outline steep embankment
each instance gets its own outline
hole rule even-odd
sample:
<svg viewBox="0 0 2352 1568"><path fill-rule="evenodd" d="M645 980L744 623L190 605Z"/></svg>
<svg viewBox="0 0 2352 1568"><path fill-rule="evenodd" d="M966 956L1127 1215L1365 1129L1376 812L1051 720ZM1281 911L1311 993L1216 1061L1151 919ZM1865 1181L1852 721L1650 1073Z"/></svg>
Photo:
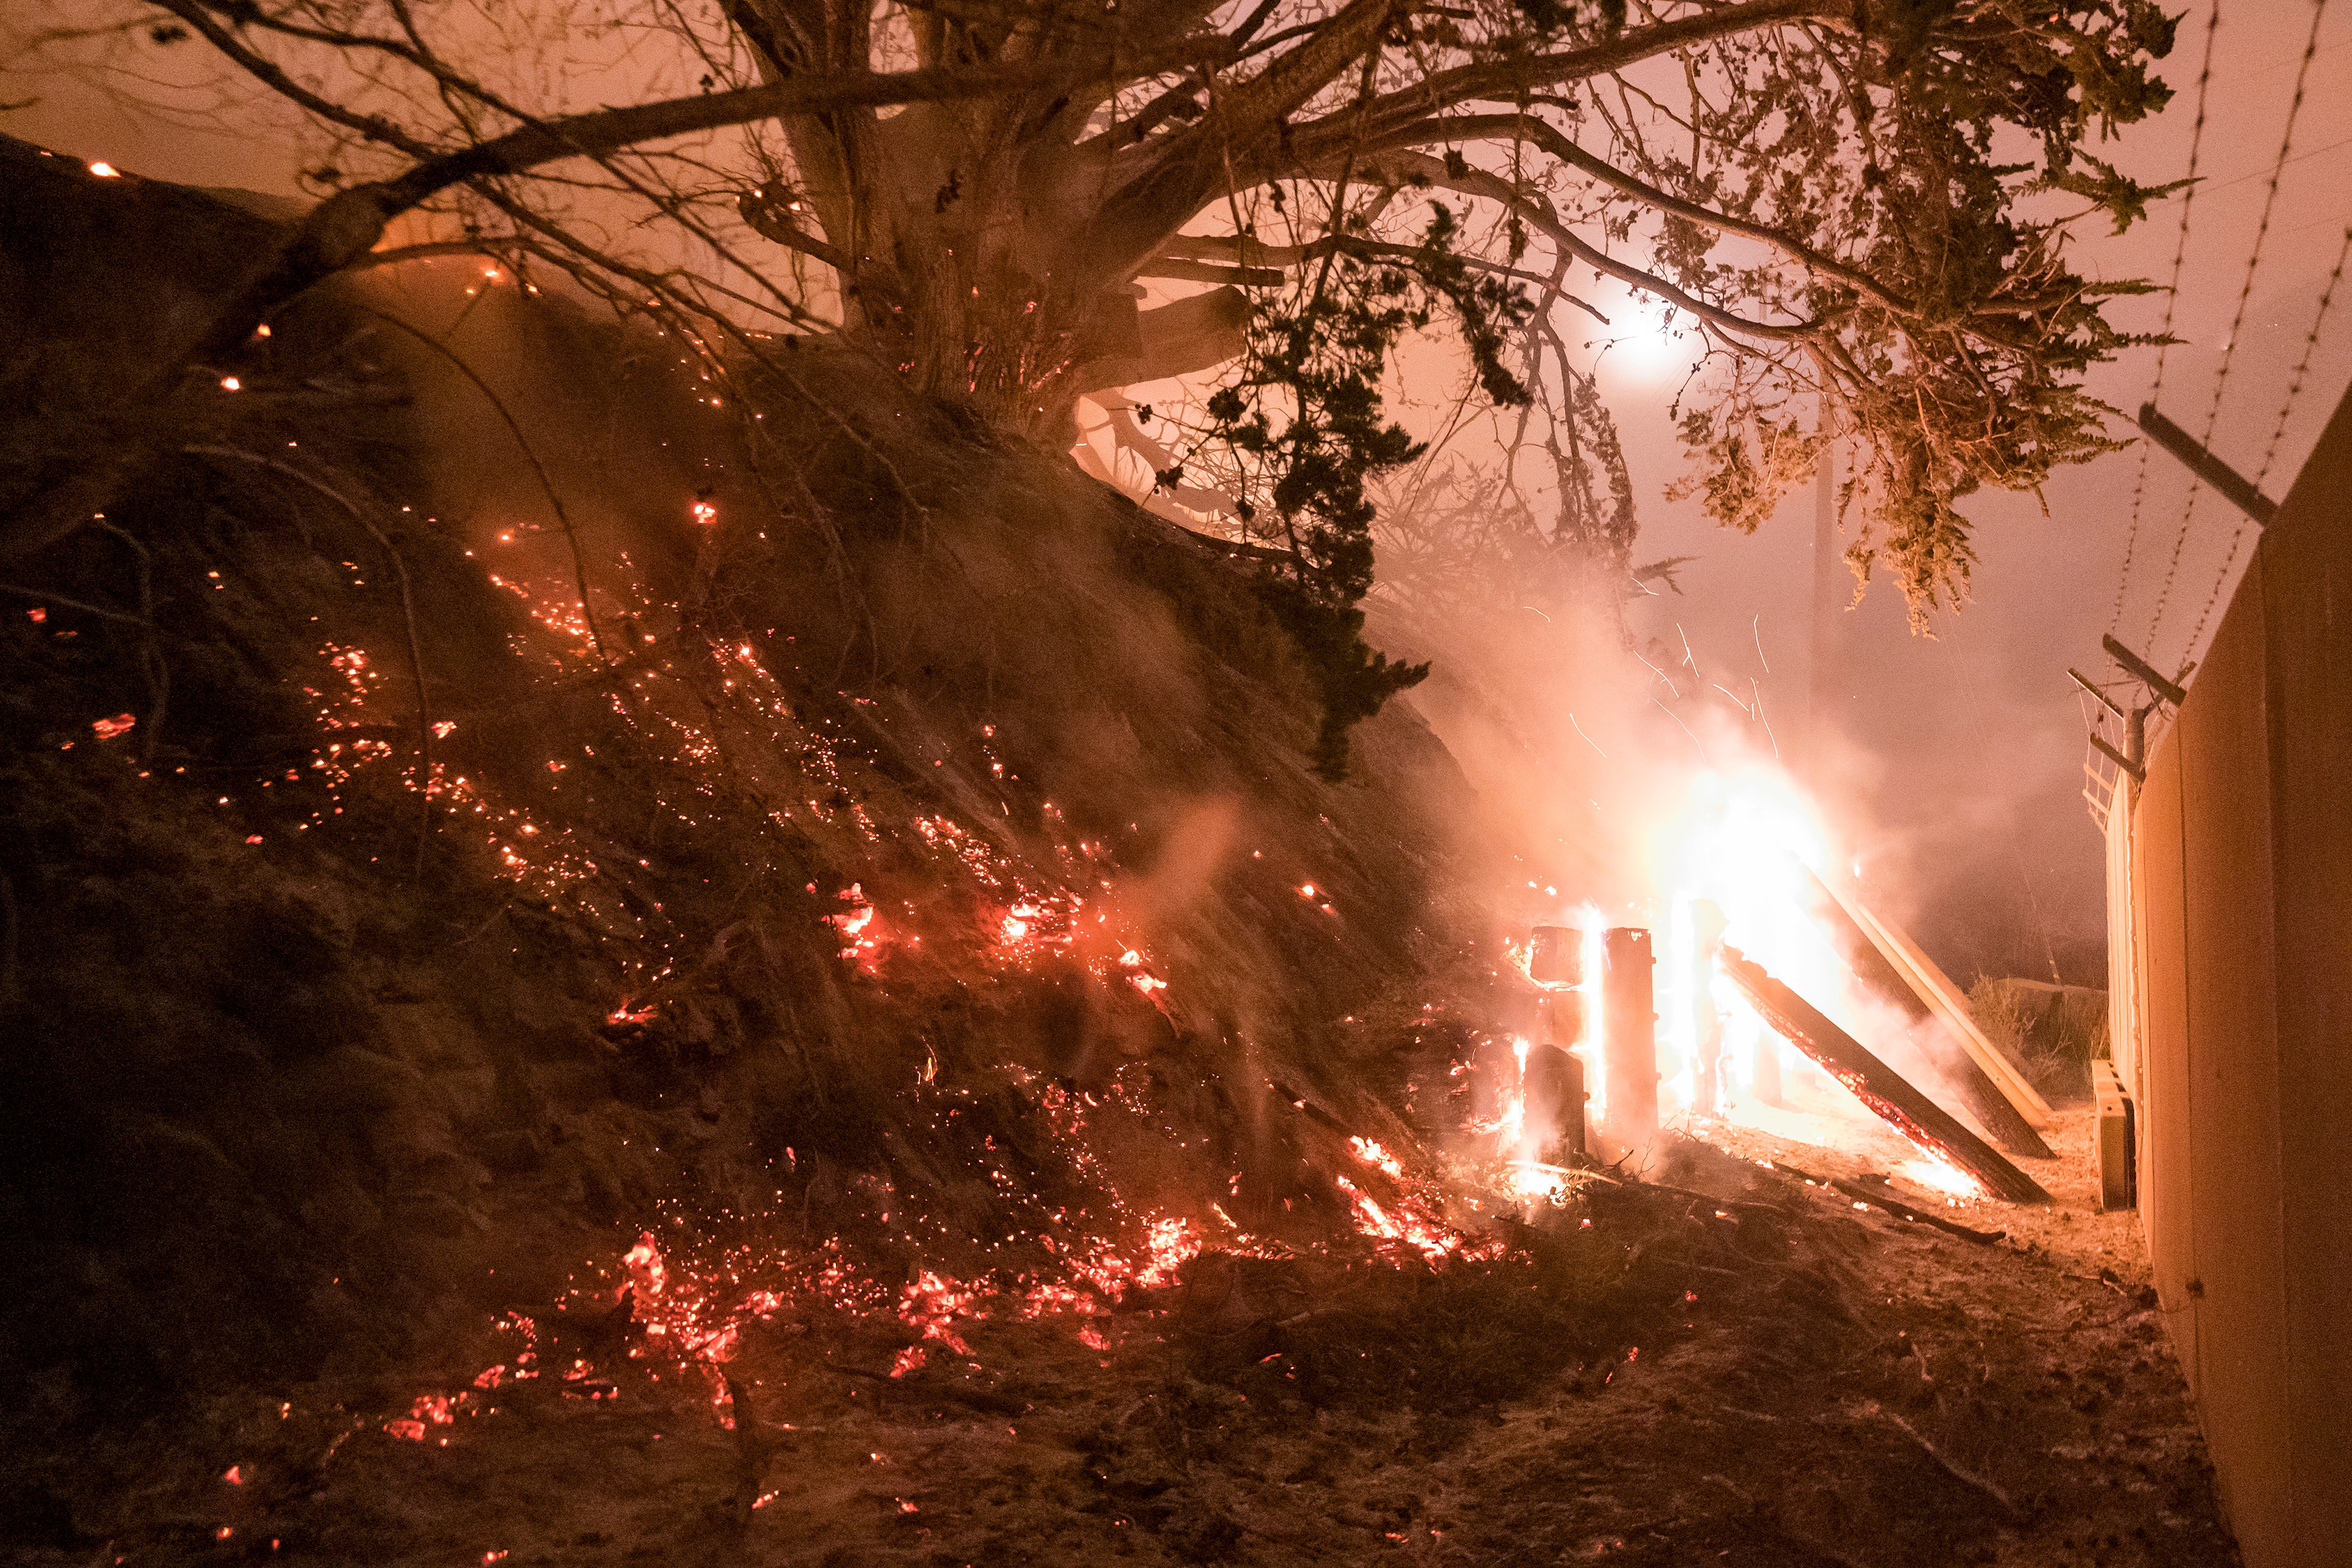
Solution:
<svg viewBox="0 0 2352 1568"><path fill-rule="evenodd" d="M774 344L725 394L756 400L752 431L650 329L614 330L462 260L415 285L341 287L273 324L189 427L102 434L110 387L268 246L270 225L198 193L83 172L14 148L5 235L16 282L16 486L53 482L77 440L147 439L159 455L101 523L8 570L0 716L0 862L9 915L0 1219L19 1254L5 1354L35 1382L37 1420L100 1420L212 1389L345 1377L445 1355L500 1310L541 1310L655 1214L766 1214L779 1236L844 1239L869 1275L1041 1276L1081 1237L1135 1247L1155 1216L1207 1232L1323 1225L1345 1209L1272 1080L1391 1138L1399 1061L1473 931L1442 905L1465 780L1406 706L1362 727L1350 783L1313 778L1308 688L1238 569L1043 455L903 397L868 365Z"/></svg>
<svg viewBox="0 0 2352 1568"><path fill-rule="evenodd" d="M1978 1211L2046 1240L2019 1249L1854 1213L1846 1193L1759 1167L1785 1145L1669 1142L1645 1182L1590 1174L1525 1207L1467 1178L1441 1189L1412 1142L1464 1112L1446 1068L1487 1015L1491 936L1446 889L1498 885L1450 841L1470 794L1448 755L1400 704L1360 729L1353 782L1317 780L1307 687L1236 569L1038 453L1002 444L856 363L776 344L715 382L651 332L601 329L470 258L316 298L163 414L125 419L121 398L276 232L203 193L110 181L0 143L3 509L127 443L142 476L89 528L0 571L0 1218L16 1263L0 1323L0 1556L34 1563L1528 1563L2231 1562L2125 1218ZM1817 1150L1803 1168L1859 1178L1859 1156Z"/></svg>

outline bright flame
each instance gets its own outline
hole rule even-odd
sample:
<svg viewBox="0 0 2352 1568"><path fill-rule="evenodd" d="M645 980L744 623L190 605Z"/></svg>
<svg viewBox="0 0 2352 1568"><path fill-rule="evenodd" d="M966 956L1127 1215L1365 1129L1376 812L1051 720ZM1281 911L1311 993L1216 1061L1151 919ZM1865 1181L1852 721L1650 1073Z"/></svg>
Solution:
<svg viewBox="0 0 2352 1568"><path fill-rule="evenodd" d="M1976 1178L1945 1160L1922 1158L1904 1162L1896 1167L1899 1175L1918 1186L1951 1197L1972 1200L1983 1196L1985 1190Z"/></svg>
<svg viewBox="0 0 2352 1568"><path fill-rule="evenodd" d="M1788 775L1768 763L1751 762L1692 776L1680 802L1648 835L1648 860L1660 897L1656 978L1662 1116L1696 1106L1704 1052L1717 1051L1717 1113L1781 1135L1820 1139L1822 1115L1875 1126L1875 1119L1826 1074L1822 1074L1751 1009L1701 948L1701 903L1711 904L1721 917L1720 942L1738 947L1883 1059L1909 1057L1906 1018L1856 979L1815 913L1816 894L1806 869L1837 867L1843 860L1810 800ZM1767 1099L1775 1081L1781 1086L1777 1105Z"/></svg>

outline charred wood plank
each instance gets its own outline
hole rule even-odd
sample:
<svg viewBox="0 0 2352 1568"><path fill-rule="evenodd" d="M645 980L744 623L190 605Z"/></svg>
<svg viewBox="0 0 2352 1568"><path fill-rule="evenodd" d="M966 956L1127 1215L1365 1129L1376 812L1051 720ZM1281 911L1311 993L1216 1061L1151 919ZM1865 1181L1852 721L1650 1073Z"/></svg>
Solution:
<svg viewBox="0 0 2352 1568"><path fill-rule="evenodd" d="M1887 958L1823 882L1809 867L1804 870L1812 892L1812 912L1832 932L1833 943L1853 974L1875 994L1901 1009L1915 1024L1941 1019ZM2042 1160L2054 1157L2052 1150L2010 1100L1964 1050L1946 1067L1969 1113L2005 1148L2013 1153Z"/></svg>
<svg viewBox="0 0 2352 1568"><path fill-rule="evenodd" d="M1721 968L1764 1020L1786 1040L1832 1075L1869 1108L1925 1153L1964 1169L1994 1195L2017 1203L2049 1203L2052 1196L1797 994L1727 944L1718 956Z"/></svg>
<svg viewBox="0 0 2352 1568"><path fill-rule="evenodd" d="M1885 916L1863 903L1853 892L1821 878L1834 898L1871 938L1874 946L1948 1029L1977 1065L2011 1102L2021 1117L2036 1129L2053 1124L2054 1115L2048 1104L2017 1068L1975 1023L1965 997L1911 938Z"/></svg>
<svg viewBox="0 0 2352 1568"><path fill-rule="evenodd" d="M1775 1158L1771 1165L1775 1170L1846 1195L1849 1198L1871 1205L1898 1218L1930 1226L1979 1245L1991 1245L2005 1238L2006 1231L1980 1231L1927 1211L1916 1208L1896 1199L1883 1186L1816 1176Z"/></svg>

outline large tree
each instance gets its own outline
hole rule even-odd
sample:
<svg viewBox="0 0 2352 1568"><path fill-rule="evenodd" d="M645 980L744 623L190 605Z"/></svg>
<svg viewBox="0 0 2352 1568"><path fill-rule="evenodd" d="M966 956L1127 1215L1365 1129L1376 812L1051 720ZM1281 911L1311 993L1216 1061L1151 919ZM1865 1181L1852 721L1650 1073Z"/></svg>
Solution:
<svg viewBox="0 0 2352 1568"><path fill-rule="evenodd" d="M866 0L727 0L727 12L769 79L822 78L897 56L923 68L961 69L1051 60L1066 53L1203 47L1196 63L906 108L783 117L790 176L746 204L761 234L824 261L840 278L847 323L927 386L975 397L1004 422L1055 431L1075 392L1197 363L1219 349L1202 299L1138 316L1129 285L1155 277L1307 295L1307 327L1332 299L1331 262L1427 274L1435 267L1423 191L1454 200L1461 262L1526 283L1537 296L1513 367L1562 425L1588 393L1556 317L1587 268L1677 312L1704 343L1683 426L1701 462L1691 484L1721 521L1750 528L1813 463L1822 402L1864 451L1864 549L1892 565L1916 606L1958 588L1969 558L1956 500L1979 486L2033 486L2054 465L2102 451L2101 413L2071 379L2119 342L2098 313L2102 290L2067 267L2054 196L2127 223L2147 195L2085 147L2166 100L2147 64L2169 47L2173 23L2147 0L1727 0L1572 6L1551 0L1091 0L1087 4L869 5ZM1474 341L1496 316L1464 310Z"/></svg>
<svg viewBox="0 0 2352 1568"><path fill-rule="evenodd" d="M1985 483L2020 488L2103 448L2099 409L2074 378L2119 342L2062 250L2071 216L2136 217L2148 193L2089 152L2095 140L2164 103L2147 63L2168 49L2173 25L2150 0L719 0L708 14L669 0L551 5L534 34L498 7L407 0L155 0L119 22L125 37L169 44L194 33L344 139L335 193L192 354L225 349L286 295L363 256L395 214L455 195L474 243L508 239L614 283L614 293L723 310L719 288L676 290L677 268L635 269L552 216L547 193L598 184L701 236L746 308L836 327L924 388L972 399L1001 423L1058 436L1076 394L1238 353L1251 304L1292 290L1292 318L1315 325L1357 278L1462 267L1526 287L1533 310L1465 313L1486 346L1490 392L1521 386L1570 423L1584 393L1560 319L1586 276L1612 277L1672 310L1703 344L1676 410L1700 460L1691 483L1720 520L1748 528L1811 466L1821 409L1861 442L1864 541L1919 605L1959 587L1969 557L1955 500ZM656 29L700 79L693 94L579 112L558 72L503 71L483 55L594 26ZM1217 291L1139 314L1137 278L1203 279ZM678 155L681 135L747 127L739 144ZM1437 246L1424 193L1454 204ZM1517 382L1498 361L1507 328Z"/></svg>

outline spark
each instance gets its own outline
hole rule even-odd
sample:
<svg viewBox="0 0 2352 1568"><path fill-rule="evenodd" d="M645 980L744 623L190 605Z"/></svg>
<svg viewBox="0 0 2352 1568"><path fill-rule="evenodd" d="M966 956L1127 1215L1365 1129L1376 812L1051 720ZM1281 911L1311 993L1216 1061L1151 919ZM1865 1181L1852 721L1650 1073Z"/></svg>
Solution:
<svg viewBox="0 0 2352 1568"><path fill-rule="evenodd" d="M1590 736L1583 732L1571 711L1569 716L1570 719L1571 726L1581 737L1600 755L1606 760L1607 755Z"/></svg>

